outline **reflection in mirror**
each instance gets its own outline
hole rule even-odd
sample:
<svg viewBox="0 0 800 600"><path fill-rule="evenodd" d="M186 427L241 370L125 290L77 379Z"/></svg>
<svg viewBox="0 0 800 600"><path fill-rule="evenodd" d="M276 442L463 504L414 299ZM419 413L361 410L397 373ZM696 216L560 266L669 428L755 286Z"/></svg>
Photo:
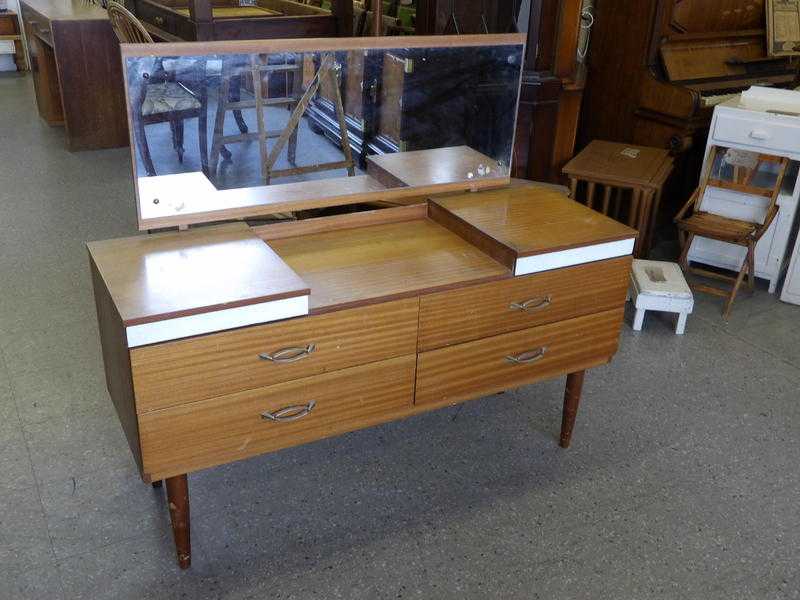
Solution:
<svg viewBox="0 0 800 600"><path fill-rule="evenodd" d="M517 43L495 46L370 48L323 51L165 56L128 56L125 60L141 220L151 227L170 223L169 217L205 214L211 221L215 213L234 210L227 216L249 216L268 212L270 206L288 202L351 195L367 198L387 189L461 185L461 190L505 181L509 177L521 68L523 45Z"/></svg>

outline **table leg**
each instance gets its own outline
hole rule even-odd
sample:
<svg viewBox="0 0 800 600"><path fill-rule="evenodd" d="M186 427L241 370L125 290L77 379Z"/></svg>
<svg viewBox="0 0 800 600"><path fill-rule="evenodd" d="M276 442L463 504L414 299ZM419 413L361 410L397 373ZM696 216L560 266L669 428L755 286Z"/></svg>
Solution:
<svg viewBox="0 0 800 600"><path fill-rule="evenodd" d="M563 449L569 447L579 404L585 375L585 371L578 371L567 376L562 419L562 425L560 439L560 445Z"/></svg>
<svg viewBox="0 0 800 600"><path fill-rule="evenodd" d="M188 569L191 563L189 498L188 489L188 480L186 475L180 475L166 479L167 497L178 561L180 569Z"/></svg>

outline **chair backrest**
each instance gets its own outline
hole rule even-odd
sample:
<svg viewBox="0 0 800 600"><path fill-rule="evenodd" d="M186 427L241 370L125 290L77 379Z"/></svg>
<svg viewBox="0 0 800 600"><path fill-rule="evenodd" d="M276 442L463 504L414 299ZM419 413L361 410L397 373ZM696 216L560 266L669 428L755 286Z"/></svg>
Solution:
<svg viewBox="0 0 800 600"><path fill-rule="evenodd" d="M706 161L705 167L701 176L700 185L695 195L693 209L697 211L703 209L703 202L707 188L711 187L728 190L739 193L753 195L767 198L769 202L763 219L767 221L776 209L778 199L788 164L788 158L771 155L754 153L747 164L736 165L732 163L733 176L731 181L715 178L713 174L716 160L719 153L719 147L712 146ZM767 164L777 164L778 168L773 185L767 186L756 185L754 181L762 166Z"/></svg>
<svg viewBox="0 0 800 600"><path fill-rule="evenodd" d="M153 39L143 25L136 16L115 0L108 0L108 15L113 29L117 37L121 43L154 43Z"/></svg>

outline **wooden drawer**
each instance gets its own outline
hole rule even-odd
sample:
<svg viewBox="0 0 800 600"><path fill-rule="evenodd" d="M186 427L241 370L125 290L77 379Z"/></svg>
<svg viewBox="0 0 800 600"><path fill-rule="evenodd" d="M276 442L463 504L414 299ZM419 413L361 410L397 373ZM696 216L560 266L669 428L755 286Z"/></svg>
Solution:
<svg viewBox="0 0 800 600"><path fill-rule="evenodd" d="M137 410L141 413L346 368L416 352L418 312L418 298L399 301L247 328L190 339L134 349L130 351ZM277 360L271 360L260 357L268 354ZM311 352L299 352L301 348Z"/></svg>
<svg viewBox="0 0 800 600"><path fill-rule="evenodd" d="M427 350L513 331L615 308L624 304L632 257L624 257L461 289L424 296L420 299L420 319L419 350Z"/></svg>
<svg viewBox="0 0 800 600"><path fill-rule="evenodd" d="M16 16L9 14L4 14L0 13L0 35L18 35L16 20Z"/></svg>
<svg viewBox="0 0 800 600"><path fill-rule="evenodd" d="M144 472L147 477L159 479L241 459L374 425L397 417L396 411L408 411L413 402L416 356L410 355L376 363L164 410L150 412L139 416L139 423ZM302 415L295 420L277 421L262 417L262 413L274 413L288 407L298 407L288 411L288 417Z"/></svg>
<svg viewBox="0 0 800 600"><path fill-rule="evenodd" d="M783 119L779 122L771 122L768 116L753 118L742 115L719 112L713 134L713 142L719 145L732 144L743 145L774 152L800 153L800 126L794 125Z"/></svg>
<svg viewBox="0 0 800 600"><path fill-rule="evenodd" d="M607 362L617 350L619 333L624 309L621 305L616 309L450 347L421 353L418 358L418 369L415 404L449 404L509 389L540 380L593 367ZM516 357L518 362L509 358Z"/></svg>

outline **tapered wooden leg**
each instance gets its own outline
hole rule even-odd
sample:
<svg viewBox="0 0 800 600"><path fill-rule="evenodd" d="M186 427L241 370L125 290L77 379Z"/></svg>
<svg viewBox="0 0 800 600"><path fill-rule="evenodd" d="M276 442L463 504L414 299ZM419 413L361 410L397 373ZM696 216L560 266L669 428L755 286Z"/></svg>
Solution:
<svg viewBox="0 0 800 600"><path fill-rule="evenodd" d="M560 439L560 446L563 448L569 448L570 444L581 395L585 375L585 371L578 371L567 376L566 386L562 418L562 425Z"/></svg>
<svg viewBox="0 0 800 600"><path fill-rule="evenodd" d="M190 532L190 520L188 486L187 475L180 475L166 479L167 497L178 561L180 568L185 569L189 568L191 561Z"/></svg>

